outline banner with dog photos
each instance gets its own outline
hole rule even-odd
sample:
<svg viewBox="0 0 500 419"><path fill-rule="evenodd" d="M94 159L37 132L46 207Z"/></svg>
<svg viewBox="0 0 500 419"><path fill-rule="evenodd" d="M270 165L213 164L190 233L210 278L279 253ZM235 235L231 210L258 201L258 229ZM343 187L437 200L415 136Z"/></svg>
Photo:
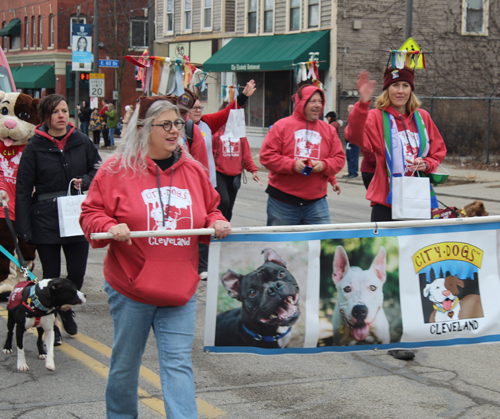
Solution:
<svg viewBox="0 0 500 419"><path fill-rule="evenodd" d="M500 222L469 224L465 221L459 224L439 224L435 226L370 230L342 230L311 232L232 235L221 241L213 241L210 246L204 350L217 353L240 352L263 354L338 352L381 349L413 349L421 347L500 342L500 304L495 300L500 293L499 260Z"/></svg>

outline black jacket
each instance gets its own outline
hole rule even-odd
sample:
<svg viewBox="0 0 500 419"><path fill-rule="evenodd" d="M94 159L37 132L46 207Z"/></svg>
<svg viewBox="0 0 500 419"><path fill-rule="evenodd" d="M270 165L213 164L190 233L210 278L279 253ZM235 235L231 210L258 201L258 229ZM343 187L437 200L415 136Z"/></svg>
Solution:
<svg viewBox="0 0 500 419"><path fill-rule="evenodd" d="M47 194L60 195L66 195L70 181L74 177L83 179L83 191L87 190L101 162L97 149L89 138L69 124L68 128L67 143L62 151L56 146L47 132L45 125L39 126L35 129L35 134L29 141L23 152L18 171L16 186L16 231L24 239L34 244L55 244L81 242L86 240L84 236L61 238L59 234L57 203L57 197L47 198ZM72 187L71 193L76 194L77 190Z"/></svg>
<svg viewBox="0 0 500 419"><path fill-rule="evenodd" d="M84 107L81 107L78 116L79 114L79 118L80 122L89 122L90 120L91 115L92 111L90 107L88 106Z"/></svg>

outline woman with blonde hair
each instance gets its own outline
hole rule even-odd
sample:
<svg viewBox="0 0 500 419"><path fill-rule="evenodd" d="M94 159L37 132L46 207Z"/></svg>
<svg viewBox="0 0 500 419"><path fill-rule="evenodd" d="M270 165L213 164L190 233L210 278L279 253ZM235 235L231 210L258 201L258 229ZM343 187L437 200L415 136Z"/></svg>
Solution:
<svg viewBox="0 0 500 419"><path fill-rule="evenodd" d="M388 178L388 170L391 175L417 176L418 170L426 175L434 173L446 154L446 146L436 126L427 112L420 108L420 102L415 95L414 71L408 68L396 69L389 67L384 71L383 92L376 100L375 109L369 109L374 89L375 81L369 79L369 74L365 71L361 73L358 79L358 90L360 98L349 115L344 135L351 142L376 155L376 167L374 176L368 188L366 197L371 203L372 208L371 221L393 221L390 202L391 183ZM387 163L388 155L392 163L390 168ZM392 144L391 149L385 144ZM392 150L399 150L396 155ZM436 201L433 205L438 206Z"/></svg>
<svg viewBox="0 0 500 419"><path fill-rule="evenodd" d="M182 138L185 123L181 118L178 108L162 96L143 97L129 123L128 131L116 154L102 165L92 183L87 198L83 204L80 222L85 235L93 248L109 246L104 263L105 288L113 321L114 335L106 393L107 418L138 417L138 389L141 361L151 328L154 332L159 355L160 375L167 418L197 419L197 412L191 356L195 325L196 292L200 278L198 274L198 241L209 243L209 236L190 236L138 238L131 239L129 231L178 230L214 228L216 237L224 238L231 232L231 226L218 209L219 198L200 164L187 156L179 142ZM90 240L92 232L110 232L114 238L107 240Z"/></svg>
<svg viewBox="0 0 500 419"><path fill-rule="evenodd" d="M364 71L359 75L357 88L361 98L349 115L344 135L349 141L374 154L376 159L375 174L368 187L366 198L372 202L371 222L392 221L392 189L393 179L398 176L418 176L420 171L424 176L434 173L446 154L446 146L436 126L427 112L420 108L420 102L415 95L414 70L408 68L396 69L389 67L384 71L383 92L376 100L375 109L369 109L374 90L375 81L369 79L368 72ZM389 354L398 359L411 360L415 355L413 350L390 350ZM432 186L429 192L431 199L431 207L438 207L437 199L432 195Z"/></svg>

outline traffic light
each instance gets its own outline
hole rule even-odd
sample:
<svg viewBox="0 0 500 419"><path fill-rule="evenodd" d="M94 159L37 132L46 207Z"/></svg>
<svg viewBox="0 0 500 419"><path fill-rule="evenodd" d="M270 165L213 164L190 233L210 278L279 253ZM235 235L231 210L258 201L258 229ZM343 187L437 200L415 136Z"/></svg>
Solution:
<svg viewBox="0 0 500 419"><path fill-rule="evenodd" d="M89 73L80 73L80 80L83 81L89 81Z"/></svg>

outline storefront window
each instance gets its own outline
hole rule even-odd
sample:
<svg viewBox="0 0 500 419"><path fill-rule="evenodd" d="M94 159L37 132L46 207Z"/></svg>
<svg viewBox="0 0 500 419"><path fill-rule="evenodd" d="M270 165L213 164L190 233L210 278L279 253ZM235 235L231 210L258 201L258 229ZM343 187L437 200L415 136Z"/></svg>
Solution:
<svg viewBox="0 0 500 419"><path fill-rule="evenodd" d="M257 89L254 94L250 97L245 106L246 122L247 126L256 127L264 127L264 96L265 92L264 79L264 73L262 72L255 73L251 72L241 72L237 73L237 83L244 87L248 81L252 79L256 82Z"/></svg>
<svg viewBox="0 0 500 419"><path fill-rule="evenodd" d="M265 127L272 125L278 120L291 114L291 71L274 71L270 72L265 72L265 99L264 103L265 115Z"/></svg>

